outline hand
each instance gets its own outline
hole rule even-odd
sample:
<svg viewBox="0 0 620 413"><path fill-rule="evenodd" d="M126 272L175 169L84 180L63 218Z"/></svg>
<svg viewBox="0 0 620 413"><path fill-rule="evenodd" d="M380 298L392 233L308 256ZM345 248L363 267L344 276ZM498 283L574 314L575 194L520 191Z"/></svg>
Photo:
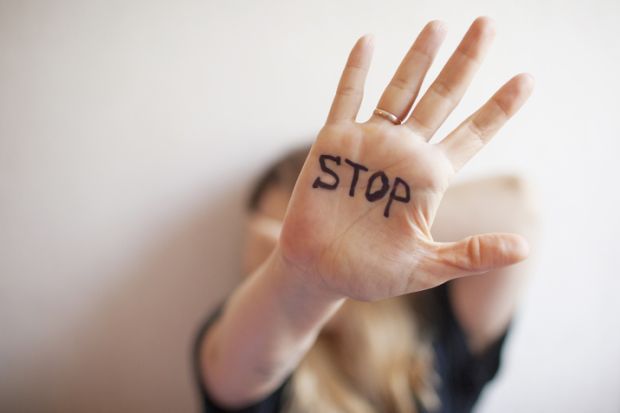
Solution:
<svg viewBox="0 0 620 413"><path fill-rule="evenodd" d="M507 82L478 110L438 143L430 144L429 140L460 101L494 36L493 22L483 17L475 20L440 74L409 114L424 78L445 35L444 25L436 20L426 25L403 60L376 107L397 116L396 123L376 113L365 123L356 122L373 47L372 38L365 36L358 40L351 52L342 76L326 123L318 135L297 181L284 221L279 243L279 251L284 261L303 275L305 281L336 295L363 300L377 300L430 288L455 278L484 272L523 260L528 254L527 241L515 234L480 234L452 243L433 242L430 229L441 199L455 173L479 151L527 99L533 87L533 78L526 74L517 75Z"/></svg>

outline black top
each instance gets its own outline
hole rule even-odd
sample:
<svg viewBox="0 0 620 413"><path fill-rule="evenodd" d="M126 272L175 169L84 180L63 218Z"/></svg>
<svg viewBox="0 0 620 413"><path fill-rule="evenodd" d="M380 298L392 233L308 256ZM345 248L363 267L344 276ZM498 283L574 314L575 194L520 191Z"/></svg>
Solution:
<svg viewBox="0 0 620 413"><path fill-rule="evenodd" d="M438 413L463 413L470 412L486 384L496 375L500 364L501 350L507 334L506 330L483 354L473 355L467 345L465 334L454 314L448 296L449 285L445 284L427 291L416 293L416 301L423 303L423 311L419 311L423 322L432 327L433 346L435 357L435 369L440 379L440 386L436 389L441 403ZM199 331L196 338L193 357L195 372L201 398L205 412L244 413L273 413L280 412L286 400L286 390L292 374L285 380L280 387L260 401L240 409L228 410L219 406L210 397L205 387L200 374L199 351L200 344L206 332L221 313L221 304L208 318ZM426 413L424 409L418 406L419 413Z"/></svg>

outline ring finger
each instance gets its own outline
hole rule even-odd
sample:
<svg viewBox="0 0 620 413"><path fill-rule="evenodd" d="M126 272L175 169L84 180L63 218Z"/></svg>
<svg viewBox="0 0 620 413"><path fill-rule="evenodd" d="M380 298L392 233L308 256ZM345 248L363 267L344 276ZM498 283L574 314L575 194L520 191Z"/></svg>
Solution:
<svg viewBox="0 0 620 413"><path fill-rule="evenodd" d="M395 116L398 121L392 123L399 123L405 119L419 92L423 80L446 34L445 25L439 21L431 21L424 27L407 53L381 97L377 108ZM375 114L371 117L371 121L386 121L385 117Z"/></svg>

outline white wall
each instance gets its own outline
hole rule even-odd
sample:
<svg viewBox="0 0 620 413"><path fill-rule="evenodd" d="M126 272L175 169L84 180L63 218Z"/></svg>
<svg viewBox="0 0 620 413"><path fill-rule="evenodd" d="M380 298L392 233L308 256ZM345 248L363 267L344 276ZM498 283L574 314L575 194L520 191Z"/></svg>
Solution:
<svg viewBox="0 0 620 413"><path fill-rule="evenodd" d="M238 257L244 195L256 173L278 153L316 133L323 121L346 55L356 38L367 31L376 34L377 47L362 117L367 117L385 83L419 29L428 19L441 18L452 28L438 61L443 63L471 20L480 13L493 16L500 27L496 43L465 99L447 125L452 127L513 73L529 70L537 79L537 89L526 107L463 173L464 177L503 171L521 171L538 184L544 225L538 264L509 344L501 377L486 393L478 412L620 412L620 275L617 269L620 230L618 182L620 176L618 106L620 61L618 1L455 1L442 3L427 1L120 1L0 1L0 410L27 412L129 411L140 412L198 411L189 365L189 348L196 323L239 281Z"/></svg>

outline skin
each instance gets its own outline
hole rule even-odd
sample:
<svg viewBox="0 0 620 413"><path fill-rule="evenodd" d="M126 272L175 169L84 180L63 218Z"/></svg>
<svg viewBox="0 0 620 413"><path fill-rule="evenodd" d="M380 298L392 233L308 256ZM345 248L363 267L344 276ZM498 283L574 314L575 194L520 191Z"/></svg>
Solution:
<svg viewBox="0 0 620 413"><path fill-rule="evenodd" d="M530 241L537 238L538 224L536 202L530 184L515 174L478 179L452 186L446 191L431 231L433 239L446 241L463 238L468 234L500 230L525 234ZM470 350L475 353L482 352L504 332L513 315L519 294L525 282L528 271L528 261L490 271L480 275L461 278L451 281L448 291L456 315L468 338ZM276 248L291 193L282 187L275 186L267 189L256 210L248 216L243 262L243 272L248 275L254 273ZM346 323L346 319L340 318L339 310L322 329L337 329L340 322ZM411 294L409 299L415 299L415 294Z"/></svg>
<svg viewBox="0 0 620 413"><path fill-rule="evenodd" d="M403 60L377 105L404 120L397 125L375 114L367 122L356 122L373 47L371 36L361 37L351 51L326 122L313 145L292 194L271 194L265 199L275 207L265 207L260 218L251 223L256 234L272 234L273 244L256 250L252 259L261 263L230 297L220 318L207 335L201 348L202 370L205 384L213 398L226 407L240 407L262 398L278 387L297 365L324 327L347 299L373 301L413 293L451 281L451 299L461 323L466 328L471 349L481 351L505 328L514 307L514 273L505 269L528 256L528 244L521 235L494 232L467 236L475 227L464 225L459 226L461 241L440 242L433 238L431 229L451 180L461 167L473 157L523 104L534 86L531 75L521 74L509 80L483 106L437 143L428 142L461 99L492 40L495 31L492 20L483 16L475 20L452 56L425 94L417 101L421 83L445 35L445 25L435 20L426 25ZM382 170L391 178L400 177L412 187L409 203L394 203L387 219L383 214L386 199L371 203L362 195L366 184L362 178L357 196L349 196L349 185L340 185L334 190L312 187L316 177L326 177L318 162L320 154L331 154L354 160L368 167L370 173ZM352 169L342 168L337 172L344 184L352 181ZM493 278L493 282L483 282L481 278Z"/></svg>

